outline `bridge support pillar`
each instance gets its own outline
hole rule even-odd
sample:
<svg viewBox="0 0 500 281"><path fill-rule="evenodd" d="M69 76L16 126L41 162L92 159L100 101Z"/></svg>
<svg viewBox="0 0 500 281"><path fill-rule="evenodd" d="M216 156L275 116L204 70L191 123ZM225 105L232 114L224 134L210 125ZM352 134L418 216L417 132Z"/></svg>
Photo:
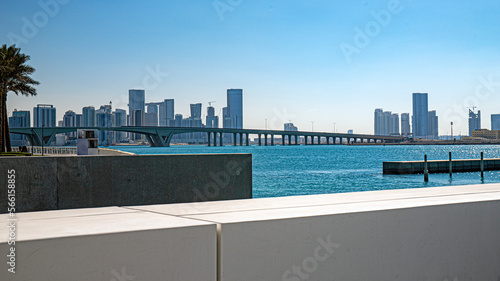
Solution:
<svg viewBox="0 0 500 281"><path fill-rule="evenodd" d="M261 142L261 134L258 134L258 145L261 146L262 145Z"/></svg>
<svg viewBox="0 0 500 281"><path fill-rule="evenodd" d="M271 146L274 146L274 136L275 135L271 134Z"/></svg>
<svg viewBox="0 0 500 281"><path fill-rule="evenodd" d="M265 138L264 141L266 147L268 144L268 134L264 134Z"/></svg>
<svg viewBox="0 0 500 281"><path fill-rule="evenodd" d="M219 134L219 146L223 146L223 134L221 131Z"/></svg>
<svg viewBox="0 0 500 281"><path fill-rule="evenodd" d="M207 132L207 141L209 148L211 145L211 132Z"/></svg>
<svg viewBox="0 0 500 281"><path fill-rule="evenodd" d="M236 146L237 144L237 133L233 133L233 146Z"/></svg>
<svg viewBox="0 0 500 281"><path fill-rule="evenodd" d="M245 134L246 140L246 146L249 146L249 137L248 133Z"/></svg>

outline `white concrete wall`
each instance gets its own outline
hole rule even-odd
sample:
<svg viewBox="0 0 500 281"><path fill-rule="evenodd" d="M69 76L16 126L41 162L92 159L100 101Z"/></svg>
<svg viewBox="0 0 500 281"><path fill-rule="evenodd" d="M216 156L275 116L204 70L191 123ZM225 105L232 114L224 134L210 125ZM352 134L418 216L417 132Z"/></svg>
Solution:
<svg viewBox="0 0 500 281"><path fill-rule="evenodd" d="M102 280L123 281L128 280L216 280L216 224L151 213L129 210L122 208L112 207L107 208L55 211L19 214L16 246L16 274L8 272L7 257L8 249L7 240L6 215L1 215L0 246L2 265L0 273L0 280Z"/></svg>
<svg viewBox="0 0 500 281"><path fill-rule="evenodd" d="M0 280L246 280L437 280L441 281L482 280L500 281L500 184L431 188L244 200L131 207L121 208L117 207L28 213L18 214L19 233L17 274L7 273L6 266L0 273ZM0 230L0 252L5 260L7 231L3 226ZM0 223L6 224L7 216L1 215Z"/></svg>

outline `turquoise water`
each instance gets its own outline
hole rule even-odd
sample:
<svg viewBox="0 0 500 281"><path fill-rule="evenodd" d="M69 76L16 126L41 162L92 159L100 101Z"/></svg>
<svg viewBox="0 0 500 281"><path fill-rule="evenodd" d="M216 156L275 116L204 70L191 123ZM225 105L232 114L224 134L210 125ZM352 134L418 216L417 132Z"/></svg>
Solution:
<svg viewBox="0 0 500 281"><path fill-rule="evenodd" d="M412 188L475 184L500 182L500 171L486 172L483 182L479 172L469 173L455 173L451 179L448 174L431 174L427 183L423 182L423 175L382 175L382 161L413 160L423 160L423 155L427 154L429 160L448 159L448 154L451 150L454 159L478 159L482 150L486 158L500 158L500 145L442 146L350 146L343 145L328 146L264 146L238 147L174 146L166 148L155 148L143 146L116 146L111 148L138 154L181 154L204 153L251 153L253 157L253 194L255 198L298 195L316 194Z"/></svg>

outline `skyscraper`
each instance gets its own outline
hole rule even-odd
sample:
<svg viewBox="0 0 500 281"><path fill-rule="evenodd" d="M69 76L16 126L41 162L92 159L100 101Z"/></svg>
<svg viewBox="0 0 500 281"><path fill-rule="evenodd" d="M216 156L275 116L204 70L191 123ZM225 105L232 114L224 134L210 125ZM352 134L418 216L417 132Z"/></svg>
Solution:
<svg viewBox="0 0 500 281"><path fill-rule="evenodd" d="M234 128L243 129L243 106L242 99L243 89L227 89L227 113L230 119L230 128Z"/></svg>
<svg viewBox="0 0 500 281"><path fill-rule="evenodd" d="M492 114L491 117L491 130L500 130L500 114Z"/></svg>
<svg viewBox="0 0 500 281"><path fill-rule="evenodd" d="M30 111L20 111L14 110L11 117L8 118L9 123L9 127L14 128L23 128L30 127ZM23 146L27 144L26 141L26 137L25 135L17 134L10 134L11 141L11 145L14 146Z"/></svg>
<svg viewBox="0 0 500 281"><path fill-rule="evenodd" d="M190 104L190 108L191 118L194 119L201 119L202 105L201 103L196 103L198 104Z"/></svg>
<svg viewBox="0 0 500 281"><path fill-rule="evenodd" d="M390 119L390 124L389 135L399 135L400 130L399 129L399 115L394 113L395 114L391 114Z"/></svg>
<svg viewBox="0 0 500 281"><path fill-rule="evenodd" d="M433 139L439 139L438 124L438 117L435 110L433 110L428 112L428 138Z"/></svg>
<svg viewBox="0 0 500 281"><path fill-rule="evenodd" d="M129 90L129 115L132 116L133 111L140 110L142 113L139 114L144 114L145 112L145 90L136 90L133 89ZM133 126L142 126L145 119L141 119L141 123L133 123L135 122L133 121L137 119L130 118L130 125Z"/></svg>
<svg viewBox="0 0 500 281"><path fill-rule="evenodd" d="M67 110L69 111L66 111L63 117L63 121L62 126L65 127L77 127L76 113L73 111L71 110ZM71 138L75 138L76 136L76 132L68 132L70 133L66 133L65 135Z"/></svg>
<svg viewBox="0 0 500 281"><path fill-rule="evenodd" d="M481 129L481 112L479 109L477 113L474 113L473 109L469 109L469 116L468 120L469 130L469 136L472 136L472 133L473 131Z"/></svg>
<svg viewBox="0 0 500 281"><path fill-rule="evenodd" d="M412 129L414 138L426 138L428 135L428 93L413 93L413 108L412 125Z"/></svg>
<svg viewBox="0 0 500 281"><path fill-rule="evenodd" d="M92 106L87 106L89 107L84 107L82 110L82 126L85 127L93 127L96 125L95 116L95 108Z"/></svg>
<svg viewBox="0 0 500 281"><path fill-rule="evenodd" d="M53 105L40 104L36 106L38 107L34 107L33 111L34 119L34 127L56 127L56 108L53 107Z"/></svg>
<svg viewBox="0 0 500 281"><path fill-rule="evenodd" d="M112 121L113 127L119 127L126 126L127 124L127 117L126 110L121 109L117 109L113 112L112 117ZM114 142L116 143L120 143L125 141L126 139L127 134L128 133L124 132L115 131L114 134Z"/></svg>
<svg viewBox="0 0 500 281"><path fill-rule="evenodd" d="M206 126L208 128L219 128L219 121L218 116L215 116L215 108L211 106L207 107Z"/></svg>
<svg viewBox="0 0 500 281"><path fill-rule="evenodd" d="M111 105L102 105L99 110L96 110L96 126L99 127L112 127L112 110ZM108 131L100 130L98 133L98 139L99 145L105 145L103 146L111 145L113 140L113 133L112 131Z"/></svg>
<svg viewBox="0 0 500 281"><path fill-rule="evenodd" d="M382 123L383 109L382 109L378 108L380 109L375 109L374 116L374 134L377 135L383 135L383 131L382 129L383 125Z"/></svg>
<svg viewBox="0 0 500 281"><path fill-rule="evenodd" d="M401 116L401 134L403 135L407 135L411 133L410 124L410 120L409 113L402 113Z"/></svg>
<svg viewBox="0 0 500 281"><path fill-rule="evenodd" d="M375 110L374 117L374 135L392 135L399 134L399 114L394 114L390 111L384 111L380 108Z"/></svg>
<svg viewBox="0 0 500 281"><path fill-rule="evenodd" d="M162 126L167 126L172 127L175 125L174 118L175 120L174 103L174 99L165 99L159 106L159 125Z"/></svg>

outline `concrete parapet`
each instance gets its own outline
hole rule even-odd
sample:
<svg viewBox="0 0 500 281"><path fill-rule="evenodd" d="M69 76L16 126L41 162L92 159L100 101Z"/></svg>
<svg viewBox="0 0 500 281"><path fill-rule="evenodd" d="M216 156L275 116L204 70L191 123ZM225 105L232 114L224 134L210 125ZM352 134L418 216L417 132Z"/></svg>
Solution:
<svg viewBox="0 0 500 281"><path fill-rule="evenodd" d="M15 170L15 204L17 212L113 206L143 205L252 198L252 175L251 154L213 154L211 155L152 155L130 156L75 156L53 157L0 157L0 182L7 182L8 170ZM0 213L6 213L8 205L8 190L2 186L0 193Z"/></svg>

